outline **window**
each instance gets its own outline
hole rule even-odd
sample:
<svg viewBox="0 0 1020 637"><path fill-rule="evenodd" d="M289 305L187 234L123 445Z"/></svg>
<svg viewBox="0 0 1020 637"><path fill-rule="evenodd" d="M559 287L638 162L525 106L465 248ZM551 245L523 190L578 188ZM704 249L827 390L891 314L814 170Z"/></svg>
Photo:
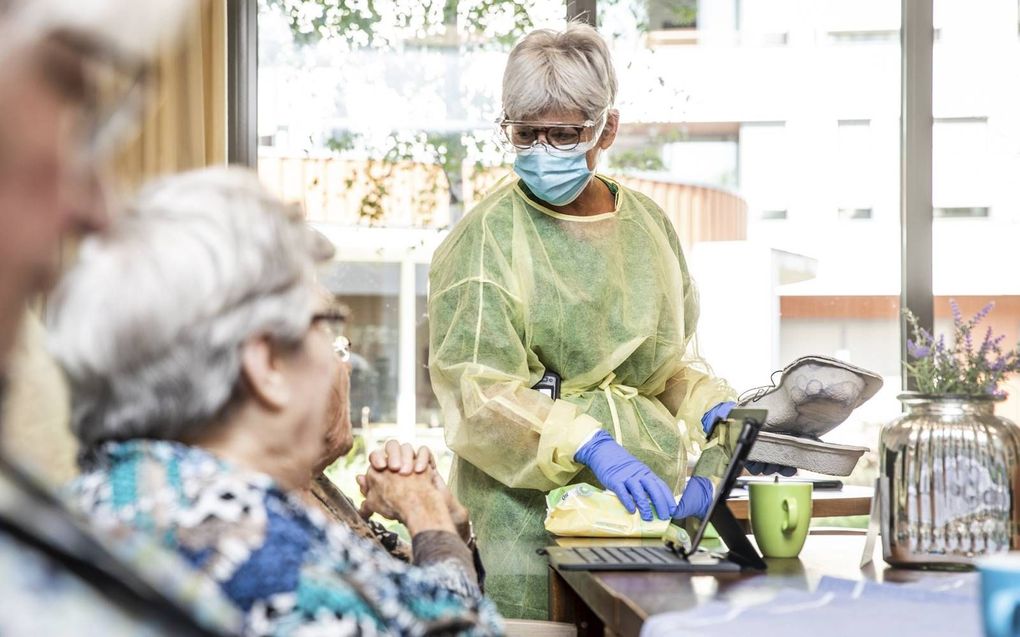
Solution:
<svg viewBox="0 0 1020 637"><path fill-rule="evenodd" d="M898 410L899 223L900 3L883 0L823 0L808 6L791 0L695 2L600 0L596 7L619 70L622 129L605 167L660 202L676 225L702 291L702 350L712 364L738 388L752 387L799 354L828 353L871 368L886 376L886 389L840 431L846 442L874 445L876 425ZM415 19L387 21L374 13L366 31L358 21L329 26L323 0L262 0L260 24L260 171L282 193L303 203L310 217L343 243L339 265L377 281L371 303L351 283L338 287L368 314L373 306L391 315L365 328L396 331L397 347L371 356L415 361L415 369L379 386L389 403L371 411L403 423L430 423L437 417L425 387L424 268L443 233L507 168L493 135L503 61L510 44L533 26L563 26L564 5L560 1L484 2L514 10L482 15L418 12L422 3L394 0L395 15ZM994 326L1014 341L1020 329L1020 281L1003 265L1020 225L1020 108L1020 85L1002 79L1017 77L1016 32L1020 11L1015 0L936 0L934 68L933 276L939 321L945 320L950 295L961 299L965 309L995 299ZM734 289L764 310L737 325L728 304ZM731 344L734 332L750 345L737 353ZM1020 421L1020 405L1010 401L1006 414ZM309 5L292 18L281 6Z"/></svg>
<svg viewBox="0 0 1020 637"><path fill-rule="evenodd" d="M880 182L879 167L874 158L875 150L875 143L873 130L868 120L842 120L838 122L833 176L835 203L839 211L838 215L840 219L862 219L871 218L872 210L876 197L876 188Z"/></svg>
<svg viewBox="0 0 1020 637"><path fill-rule="evenodd" d="M933 206L937 209L962 211L974 208L985 208L991 193L991 183L989 178L992 168L989 155L988 122L984 117L936 119L933 129L933 178L932 188Z"/></svg>
<svg viewBox="0 0 1020 637"><path fill-rule="evenodd" d="M988 217L990 210L986 207L957 207L953 208L937 207L933 209L935 218L979 218Z"/></svg>
<svg viewBox="0 0 1020 637"><path fill-rule="evenodd" d="M337 244L337 259L324 270L323 280L352 314L348 328L354 344L351 419L401 427L441 424L428 377L427 273L433 250L473 201L508 170L496 131L503 67L511 45L532 28L565 26L565 8L562 0L544 0L422 4L416 0L394 0L381 5L331 2L327 0L260 0L258 23L259 50L258 159L260 175L283 199L300 202L311 222Z"/></svg>
<svg viewBox="0 0 1020 637"><path fill-rule="evenodd" d="M795 9L792 0L773 0L766 2L758 0L738 0L736 3L741 44L750 46L786 45L789 40L791 27L794 23Z"/></svg>
<svg viewBox="0 0 1020 637"><path fill-rule="evenodd" d="M374 263L344 263L334 262L320 272L320 282L342 301L347 319L346 332L352 343L350 408L352 422L356 425L369 422L395 422L396 416L398 385L399 336L398 315L390 310L398 304L400 293L400 268L398 264Z"/></svg>
<svg viewBox="0 0 1020 637"><path fill-rule="evenodd" d="M752 211L760 211L758 216L763 219L786 218L790 195L797 181L791 171L789 131L784 123L764 123L749 122L741 124L739 153L740 169L739 192L745 197ZM772 211L782 211L782 217L766 215Z"/></svg>
<svg viewBox="0 0 1020 637"><path fill-rule="evenodd" d="M900 410L899 313L899 4L877 0L840 2L843 23L834 25L827 10L784 1L700 2L696 41L682 43L642 36L641 2L598 3L601 24L606 25L620 78L621 138L627 149L656 147L663 166L657 175L644 174L640 187L670 213L677 208L682 244L700 291L699 347L709 363L739 391L769 383L771 373L804 354L832 355L879 372L886 380L885 389L827 439L875 448L880 426ZM746 205L742 235L719 230L722 212L683 203L695 198L673 197L670 188L705 186L702 201L725 194ZM823 34L835 31L888 31L894 35L873 46L833 46ZM875 464L861 463L859 479L865 484ZM751 312L734 312L734 293ZM664 133L685 130L685 137L663 141ZM713 230L683 234L691 226Z"/></svg>
<svg viewBox="0 0 1020 637"><path fill-rule="evenodd" d="M840 208L838 211L838 218L842 220L872 219L872 208Z"/></svg>
<svg viewBox="0 0 1020 637"><path fill-rule="evenodd" d="M699 2L695 0L649 0L649 19L651 30L697 29L698 25Z"/></svg>
<svg viewBox="0 0 1020 637"><path fill-rule="evenodd" d="M822 0L816 3L819 18L826 31L891 31L898 32L900 24L900 12L896 5L885 0Z"/></svg>
<svg viewBox="0 0 1020 637"><path fill-rule="evenodd" d="M934 49L933 86L933 209L933 277L936 329L948 330L951 322L949 298L956 298L964 315L973 315L990 300L997 304L984 324L1005 335L1005 344L1016 344L1020 335L1020 279L1009 265L1020 227L1020 151L1020 111L1016 108L1020 95L1016 81L1001 81L1020 74L1016 35L1013 31L1019 8L1014 0L990 0L978 4L959 0L935 0L935 24L944 34ZM1005 385L1010 398L995 408L999 414L1016 421L1020 420L1020 379L1013 377Z"/></svg>
<svg viewBox="0 0 1020 637"><path fill-rule="evenodd" d="M899 37L899 30L872 30L870 31L829 31L828 36L833 43L843 44L844 43L884 43L895 42Z"/></svg>

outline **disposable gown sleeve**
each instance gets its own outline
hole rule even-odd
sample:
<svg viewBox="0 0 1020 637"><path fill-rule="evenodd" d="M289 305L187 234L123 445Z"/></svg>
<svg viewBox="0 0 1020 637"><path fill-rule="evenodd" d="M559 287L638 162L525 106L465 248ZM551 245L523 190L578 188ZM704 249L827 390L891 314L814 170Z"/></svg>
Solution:
<svg viewBox="0 0 1020 637"><path fill-rule="evenodd" d="M701 417L708 409L721 402L734 399L736 394L726 381L698 368L698 364L692 362L668 380L664 392L658 397L675 418L683 435L703 449L707 441L701 425Z"/></svg>
<svg viewBox="0 0 1020 637"><path fill-rule="evenodd" d="M696 330L700 314L700 306L696 284L690 275L686 260L672 225L667 221L663 226L678 262L682 275L684 312L683 316L684 332L687 343L686 351L681 369L667 380L659 399L676 419L689 451L692 451L692 442L704 449L707 443L701 424L701 417L712 407L721 402L735 400L737 394L725 380L713 374L709 366L697 352Z"/></svg>
<svg viewBox="0 0 1020 637"><path fill-rule="evenodd" d="M506 486L547 491L565 484L583 468L572 459L579 446L601 425L568 401L554 400L531 387L542 375L542 365L524 344L523 305L514 284L510 263L497 247L483 245L462 236L433 262L429 306L430 330L430 373L432 385L443 412L446 442L454 452Z"/></svg>

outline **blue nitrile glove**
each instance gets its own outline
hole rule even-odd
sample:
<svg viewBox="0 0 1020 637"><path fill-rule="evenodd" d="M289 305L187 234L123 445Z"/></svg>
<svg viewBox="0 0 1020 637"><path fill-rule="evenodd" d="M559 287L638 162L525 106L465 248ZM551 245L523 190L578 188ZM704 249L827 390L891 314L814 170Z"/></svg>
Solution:
<svg viewBox="0 0 1020 637"><path fill-rule="evenodd" d="M575 453L574 460L589 467L604 487L614 492L627 510L632 513L637 509L645 521L651 521L653 517L652 506L660 519L670 519L674 508L674 497L667 485L646 466L622 447L605 430L600 430Z"/></svg>
<svg viewBox="0 0 1020 637"><path fill-rule="evenodd" d="M713 497L713 487L710 480L701 476L693 476L688 482L674 513L674 518L679 519L693 516L702 520L706 516Z"/></svg>
<svg viewBox="0 0 1020 637"><path fill-rule="evenodd" d="M770 475L778 473L785 477L791 477L797 473L797 468L788 466L757 461L750 461L745 463L745 468L751 475Z"/></svg>
<svg viewBox="0 0 1020 637"><path fill-rule="evenodd" d="M726 419L731 411L737 404L731 401L725 401L717 404L708 410L701 418L701 422L703 430L706 436L710 435L716 424L720 421Z"/></svg>

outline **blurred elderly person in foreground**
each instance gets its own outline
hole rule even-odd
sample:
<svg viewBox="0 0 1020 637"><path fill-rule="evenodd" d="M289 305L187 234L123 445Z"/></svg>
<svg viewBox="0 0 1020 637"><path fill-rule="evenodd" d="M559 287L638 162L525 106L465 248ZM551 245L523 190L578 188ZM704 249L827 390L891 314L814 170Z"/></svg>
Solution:
<svg viewBox="0 0 1020 637"><path fill-rule="evenodd" d="M136 122L130 99L111 90L111 84L145 68L155 48L168 40L190 3L177 0L157 0L141 3L128 0L0 0L0 399L18 379L11 355L27 304L50 288L60 274L60 250L84 234L103 231L109 223L97 174ZM0 444L0 636L39 635L189 635L236 634L240 614L205 577L195 573L174 553L153 548L153 543L122 538L106 543L80 524L79 520L32 475L22 469L5 432ZM57 401L59 396L43 394L38 401Z"/></svg>
<svg viewBox="0 0 1020 637"><path fill-rule="evenodd" d="M304 495L313 472L326 458L331 387L348 394L347 371L337 358L349 344L335 329L342 317L329 310L314 277L315 261L323 256L310 230L264 190L254 174L240 169L210 169L172 177L149 187L112 233L83 246L81 259L56 296L52 322L54 351L66 371L72 388L72 427L84 450L83 475L71 485L72 496L100 529L119 534L128 529L155 537L211 577L244 613L249 634L286 635L314 628L318 634L500 633L501 620L478 588L470 551L457 535L449 495L432 471L370 470L364 478L368 507L403 522L413 538L414 566L400 562L344 525L328 523Z"/></svg>

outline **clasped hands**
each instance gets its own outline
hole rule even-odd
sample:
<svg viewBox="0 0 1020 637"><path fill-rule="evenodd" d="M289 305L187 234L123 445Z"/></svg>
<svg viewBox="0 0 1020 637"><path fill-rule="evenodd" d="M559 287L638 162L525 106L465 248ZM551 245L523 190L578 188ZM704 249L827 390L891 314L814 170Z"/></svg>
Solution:
<svg viewBox="0 0 1020 637"><path fill-rule="evenodd" d="M369 467L365 474L357 476L359 487L365 499L359 512L366 520L374 513L404 523L412 537L421 531L440 530L455 532L465 541L471 537L467 511L453 495L437 471L434 456L428 447L421 447L416 451L411 445L390 439L383 448L372 451L368 456Z"/></svg>

